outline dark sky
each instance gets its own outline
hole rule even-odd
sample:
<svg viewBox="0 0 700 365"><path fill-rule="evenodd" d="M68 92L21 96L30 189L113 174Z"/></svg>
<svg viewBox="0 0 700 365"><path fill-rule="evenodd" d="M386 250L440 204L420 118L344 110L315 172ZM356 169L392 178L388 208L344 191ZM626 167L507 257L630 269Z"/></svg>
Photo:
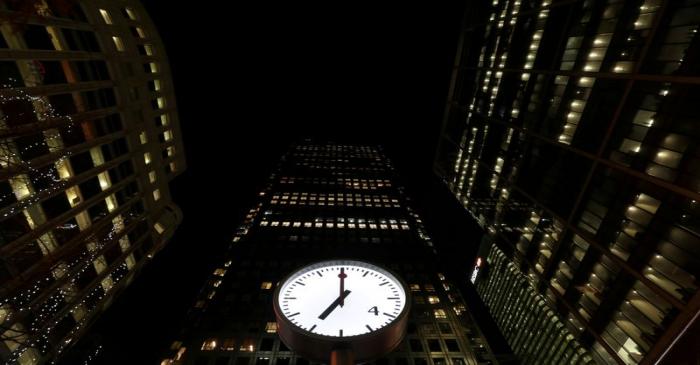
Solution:
<svg viewBox="0 0 700 365"><path fill-rule="evenodd" d="M440 129L465 1L393 2L384 1L313 4L254 2L227 2L223 9L219 2L143 1L160 32L170 61L188 164L187 171L171 184L173 199L182 209L185 217L173 240L154 260L94 327L90 339L105 346L98 364L155 364L159 353L172 341L186 310L244 214L254 203L255 195L284 149L293 141L304 137L383 144L418 202L430 200L429 185L431 166Z"/></svg>

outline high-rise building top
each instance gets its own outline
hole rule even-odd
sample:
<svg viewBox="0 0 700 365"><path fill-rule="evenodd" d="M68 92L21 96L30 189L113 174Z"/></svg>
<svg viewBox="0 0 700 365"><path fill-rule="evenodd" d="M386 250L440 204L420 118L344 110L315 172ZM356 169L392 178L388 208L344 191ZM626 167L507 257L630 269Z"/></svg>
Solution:
<svg viewBox="0 0 700 365"><path fill-rule="evenodd" d="M118 292L128 285L145 262L164 246L181 220L181 214L170 198L168 182L186 168L171 77L165 50L154 26L138 0L116 1L7 1L0 4L0 225L0 363L28 365L44 363L55 359L69 346L75 342Z"/></svg>
<svg viewBox="0 0 700 365"><path fill-rule="evenodd" d="M296 355L279 340L272 304L273 291L280 280L297 268L311 262L337 258L358 259L381 264L398 273L408 284L413 296L413 306L406 338L394 352L375 363L397 365L439 365L492 364L497 363L457 290L439 269L430 238L396 178L393 168L379 147L306 142L293 146L272 174L267 185L259 194L259 202L249 213L233 238L227 255L215 269L190 311L185 328L177 341L172 344L171 355L160 364L231 365L307 365L310 361Z"/></svg>
<svg viewBox="0 0 700 365"><path fill-rule="evenodd" d="M698 284L700 256L700 175L698 111L700 2L694 1L654 0L623 1L610 0L551 1L496 0L472 2L466 13L434 169L468 211L487 232L479 253L487 264L474 279L477 290L516 354L527 364L555 363L650 364L663 359L700 311Z"/></svg>

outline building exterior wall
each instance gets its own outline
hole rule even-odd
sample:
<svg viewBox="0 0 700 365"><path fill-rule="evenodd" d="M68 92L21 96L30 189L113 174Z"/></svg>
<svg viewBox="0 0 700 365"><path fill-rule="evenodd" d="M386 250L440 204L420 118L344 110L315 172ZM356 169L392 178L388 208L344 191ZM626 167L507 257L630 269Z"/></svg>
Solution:
<svg viewBox="0 0 700 365"><path fill-rule="evenodd" d="M307 142L293 146L283 158L259 196L259 203L251 209L230 244L229 252L204 286L187 318L185 328L161 364L232 365L309 365L308 360L298 356L278 339L272 305L273 292L279 281L296 269L311 262L339 258L366 260L392 269L409 284L413 300L407 337L395 351L375 363L386 365L435 365L496 364L495 359L456 287L441 273L430 238L396 178L393 168L379 147Z"/></svg>
<svg viewBox="0 0 700 365"><path fill-rule="evenodd" d="M487 236L482 249L486 265L475 278L475 286L515 352L524 363L540 364L565 345L574 352L585 349L583 356L558 363L647 364L660 360L700 308L698 289L700 242L698 128L699 43L700 5L697 1L619 0L553 1L498 0L473 2L467 10L446 107L443 129L434 167L435 171L466 209L481 224ZM557 341L532 342L532 323L544 315L551 317L553 325L541 333Z"/></svg>
<svg viewBox="0 0 700 365"><path fill-rule="evenodd" d="M0 5L0 153L0 362L10 364L40 364L56 358L77 340L119 291L129 284L139 270L169 239L182 218L181 212L170 198L168 182L186 168L168 60L156 29L138 1L41 1L7 2Z"/></svg>

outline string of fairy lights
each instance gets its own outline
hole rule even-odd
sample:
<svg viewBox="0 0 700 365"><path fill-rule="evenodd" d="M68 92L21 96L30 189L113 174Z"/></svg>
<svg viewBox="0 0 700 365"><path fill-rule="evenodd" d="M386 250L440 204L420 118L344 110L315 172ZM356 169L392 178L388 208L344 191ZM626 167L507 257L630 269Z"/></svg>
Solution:
<svg viewBox="0 0 700 365"><path fill-rule="evenodd" d="M104 250L118 241L128 240L125 227L134 221L143 220L143 215L132 212L127 212L114 218L107 232L93 234L84 240L87 244L78 254L53 266L46 274L11 297L0 298L0 307L5 315L2 323L11 323L10 327L0 324L0 339L12 349L5 365L20 363L20 358L35 362L50 352L60 354L75 340L90 320L92 311L97 308L111 288L127 276L130 269L125 259L108 273L102 254ZM67 121L60 133L55 129L42 132L41 138L35 141L20 137L16 138L11 137L0 139L0 166L15 175L9 177L10 185L21 187L8 193L0 193L0 211L3 218L23 213L40 202L45 197L68 188L68 178L59 176L58 167L70 162L71 152L65 150L62 134L77 132L73 129L74 121L68 116L61 116L45 97L31 95L11 85L2 85L6 89L13 89L11 93L0 93L0 105L25 103L31 111L0 116L0 130L12 130L10 124L24 119L40 123L61 118ZM79 284L88 272L93 276L101 259L104 266L97 275L103 275L102 282L94 285L85 295L79 297ZM36 166L32 162L33 157L48 154L53 154L52 160L48 167ZM78 224L67 222L53 228L60 230L79 230ZM103 346L98 346L92 354L87 357L84 364L88 364L98 356ZM122 246L123 256L132 251L128 246ZM67 332L64 326L71 326ZM8 80L13 84L17 80Z"/></svg>
<svg viewBox="0 0 700 365"><path fill-rule="evenodd" d="M36 281L32 287L25 290L11 298L3 299L0 303L0 308L9 305L16 309L16 313L31 311L33 317L27 330L22 331L14 327L1 336L0 339L14 341L18 346L12 353L6 364L11 364L16 361L27 351L38 351L42 353L48 353L53 342L53 351L59 354L68 347L87 323L91 313L103 299L109 290L101 285L97 285L79 301L73 301L73 291L68 289L74 287L102 253L104 247L118 238L118 231L113 227L102 240L90 240L96 244L84 251L72 261L62 263L59 268L66 275L56 278L50 275ZM66 279L65 284L52 294L37 307L32 309L32 299L44 291L46 287L56 280ZM122 261L114 270L104 276L111 279L111 287L125 277L129 270L127 263ZM59 342L52 336L54 331L66 319L74 321L71 330L61 337L65 339ZM11 320L14 313L9 313L5 320ZM75 313L82 313L80 317L76 319ZM10 336L5 335L10 331ZM69 310L63 310L68 306Z"/></svg>
<svg viewBox="0 0 700 365"><path fill-rule="evenodd" d="M18 148L16 139L6 138L0 142L0 167L11 169L25 173L12 176L10 180L26 186L27 194L20 199L16 197L14 192L8 192L0 195L0 205L7 205L19 200L2 214L4 218L21 212L25 209L39 202L41 197L65 188L67 184L65 180L61 179L53 166L46 168L35 167L29 157L46 150L52 153L60 153L54 160L54 166L60 166L73 154L69 151L63 151L63 139L59 133L50 133L44 132L42 138L38 141L25 144ZM45 97L29 95L25 90L15 89L11 95L0 94L0 105L25 103L32 106L32 113L21 112L11 116L21 121L23 117L34 118L41 122L62 118L67 120L64 133L73 133L75 124L71 116L61 116ZM7 129L10 116L3 114L0 118L0 128ZM15 80L10 78L10 84L1 85L3 89L11 88ZM28 188L31 186L42 186L42 189Z"/></svg>

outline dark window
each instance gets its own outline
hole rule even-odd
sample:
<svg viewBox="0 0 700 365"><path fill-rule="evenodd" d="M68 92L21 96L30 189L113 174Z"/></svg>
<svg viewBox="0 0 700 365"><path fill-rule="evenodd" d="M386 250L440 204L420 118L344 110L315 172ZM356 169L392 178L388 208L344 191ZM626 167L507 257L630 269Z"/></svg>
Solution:
<svg viewBox="0 0 700 365"><path fill-rule="evenodd" d="M104 200L100 200L95 204L89 208L88 207L88 212L93 222L95 222L101 219L107 215L108 214L108 210L106 204Z"/></svg>
<svg viewBox="0 0 700 365"><path fill-rule="evenodd" d="M39 70L43 75L43 84L47 85L56 84L63 84L67 82L63 68L60 62L56 61L35 61Z"/></svg>
<svg viewBox="0 0 700 365"><path fill-rule="evenodd" d="M11 88L20 87L24 86L23 79L20 73L15 61L0 61L0 88Z"/></svg>
<svg viewBox="0 0 700 365"><path fill-rule="evenodd" d="M423 347L420 340L418 339L410 339L409 342L410 348L412 352L421 352L423 351Z"/></svg>
<svg viewBox="0 0 700 365"><path fill-rule="evenodd" d="M110 134L111 133L121 130L123 128L120 116L119 114L114 114L110 115L105 119L107 123L107 130Z"/></svg>
<svg viewBox="0 0 700 365"><path fill-rule="evenodd" d="M25 25L24 34L25 43L29 49L51 50L55 49L52 42L51 37L44 26L34 25Z"/></svg>
<svg viewBox="0 0 700 365"><path fill-rule="evenodd" d="M272 351L274 340L270 338L265 338L263 339L262 340L259 349L261 351Z"/></svg>
<svg viewBox="0 0 700 365"><path fill-rule="evenodd" d="M31 170L29 173L30 178L36 191L43 191L51 187L56 185L56 181L54 180L58 178L58 173L56 170L54 165L47 165L47 166L39 168L35 170Z"/></svg>
<svg viewBox="0 0 700 365"><path fill-rule="evenodd" d="M99 109L114 106L116 103L115 95L112 88L107 88L94 91L83 92L83 96L86 102L88 109Z"/></svg>
<svg viewBox="0 0 700 365"><path fill-rule="evenodd" d="M430 351L433 352L438 352L442 351L440 345L439 340L435 339L430 339L426 342L428 342L428 346Z"/></svg>
<svg viewBox="0 0 700 365"><path fill-rule="evenodd" d="M68 242L78 234L81 233L76 220L72 218L58 226L53 230L54 235L60 245L64 244Z"/></svg>
<svg viewBox="0 0 700 365"><path fill-rule="evenodd" d="M27 124L36 123L37 121L31 101L22 99L17 99L19 100L6 101L0 104L8 127L12 127Z"/></svg>
<svg viewBox="0 0 700 365"><path fill-rule="evenodd" d="M0 181L0 196L3 197L0 201L0 207L5 207L17 201L16 197L11 186L8 181Z"/></svg>
<svg viewBox="0 0 700 365"><path fill-rule="evenodd" d="M458 352L462 351L460 349L457 341L453 339L446 339L445 342L447 348L449 352Z"/></svg>
<svg viewBox="0 0 700 365"><path fill-rule="evenodd" d="M441 333L444 334L449 334L453 333L451 327L449 323L445 322L439 322L438 325Z"/></svg>
<svg viewBox="0 0 700 365"><path fill-rule="evenodd" d="M134 70L132 65L130 64L132 63L126 63L126 62L122 64L124 72L127 76L128 77L133 77L134 75Z"/></svg>
<svg viewBox="0 0 700 365"><path fill-rule="evenodd" d="M73 98L71 94L60 94L56 95L52 95L48 96L50 104L54 109L56 116L65 116L75 114L77 111Z"/></svg>
<svg viewBox="0 0 700 365"><path fill-rule="evenodd" d="M101 60L93 60L91 61L75 61L74 64L78 74L80 81L107 80L111 79L105 62Z"/></svg>
<svg viewBox="0 0 700 365"><path fill-rule="evenodd" d="M65 147L68 147L80 144L85 142L85 136L82 129L76 125L71 123L67 125L60 128L60 133Z"/></svg>
<svg viewBox="0 0 700 365"><path fill-rule="evenodd" d="M0 222L0 246L11 242L18 238L27 233L31 230L23 214L16 214ZM41 256L41 253L38 255Z"/></svg>
<svg viewBox="0 0 700 365"><path fill-rule="evenodd" d="M116 184L132 174L133 174L133 169L130 159L121 163L115 168L109 170L109 174L112 184Z"/></svg>
<svg viewBox="0 0 700 365"><path fill-rule="evenodd" d="M228 357L220 357L216 360L215 365L228 365L229 363L230 358Z"/></svg>
<svg viewBox="0 0 700 365"><path fill-rule="evenodd" d="M114 263L116 259L120 257L122 253L120 248L119 245L115 244L105 251L104 255L106 260L108 264L110 264Z"/></svg>
<svg viewBox="0 0 700 365"><path fill-rule="evenodd" d="M95 176L80 184L79 185L81 191L84 199L87 200L98 194L102 191L100 186L99 179Z"/></svg>
<svg viewBox="0 0 700 365"><path fill-rule="evenodd" d="M101 51L97 38L93 32L70 29L63 28L62 30L67 43L70 50L74 51L78 51L99 52Z"/></svg>
<svg viewBox="0 0 700 365"><path fill-rule="evenodd" d="M33 134L31 135L18 137L14 140L22 160L25 162L35 158L49 153L48 147L46 145L43 135L39 134Z"/></svg>
<svg viewBox="0 0 700 365"><path fill-rule="evenodd" d="M89 152L85 152L69 157L75 176L92 169L94 167L92 159Z"/></svg>
<svg viewBox="0 0 700 365"><path fill-rule="evenodd" d="M239 356L241 357L236 358L235 365L248 365L250 361L250 357L243 356Z"/></svg>

